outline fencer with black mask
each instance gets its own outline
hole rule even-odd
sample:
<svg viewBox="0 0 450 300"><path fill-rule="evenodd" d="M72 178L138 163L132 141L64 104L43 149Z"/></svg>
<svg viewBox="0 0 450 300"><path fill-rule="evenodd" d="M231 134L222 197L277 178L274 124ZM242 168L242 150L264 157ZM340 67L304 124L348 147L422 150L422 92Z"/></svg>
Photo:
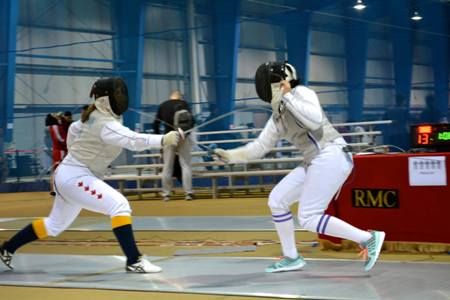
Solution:
<svg viewBox="0 0 450 300"><path fill-rule="evenodd" d="M298 219L301 227L310 231L350 240L359 243L367 254L364 270L368 271L373 267L379 255L385 236L385 232L361 230L335 217L325 214L325 210L352 170L353 163L351 154L344 151L346 142L328 120L319 102L317 95L312 89L300 84L294 67L288 63L278 62L268 62L259 66L255 75L255 85L257 94L262 100L271 104L273 113L271 117L258 137L253 141L243 146L231 150L215 149L214 153L221 160L229 163L246 161L263 157L273 148L280 139L285 139L300 150L304 158L302 163L282 179L271 191L268 203L277 232L281 242L283 258L266 268L268 273L297 270L302 268L307 264L296 248L294 220L290 208L295 202L299 202Z"/></svg>
<svg viewBox="0 0 450 300"><path fill-rule="evenodd" d="M70 226L83 208L110 216L112 229L127 259L125 268L127 272L138 273L149 273L160 272L161 268L153 264L144 258L137 248L132 228L131 209L127 199L115 189L102 180L107 168L119 155L124 148L134 151L142 151L153 147L176 146L180 139L180 133L173 130L163 135L137 133L122 125L122 115L128 108L128 92L126 84L122 78L109 78L97 80L93 85L90 94L95 100L83 113L80 120L73 123L69 128L67 141L69 153L58 167L55 173L54 186L56 193L53 207L48 217L36 220L20 231L0 247L0 258L8 267L12 269L11 261L14 253L20 247L37 239L42 239L48 236L57 236Z"/></svg>

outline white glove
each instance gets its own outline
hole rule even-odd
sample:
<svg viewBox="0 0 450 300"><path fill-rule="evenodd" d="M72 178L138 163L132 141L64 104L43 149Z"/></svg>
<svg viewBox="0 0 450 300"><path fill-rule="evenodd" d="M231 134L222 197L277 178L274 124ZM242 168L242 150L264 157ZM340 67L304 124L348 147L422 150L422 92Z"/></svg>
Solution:
<svg viewBox="0 0 450 300"><path fill-rule="evenodd" d="M180 133L176 131L170 131L170 132L164 135L162 140L162 144L164 147L169 146L177 146L180 140Z"/></svg>
<svg viewBox="0 0 450 300"><path fill-rule="evenodd" d="M218 148L214 150L215 157L214 158L215 160L219 160L226 163L243 162L244 162L248 161L248 157L247 152L244 148L238 148L231 150L226 150L219 148Z"/></svg>
<svg viewBox="0 0 450 300"><path fill-rule="evenodd" d="M227 150L222 149L220 148L216 148L218 149L214 149L213 154L214 161L215 160L221 161L227 163L229 162L231 158L230 155Z"/></svg>

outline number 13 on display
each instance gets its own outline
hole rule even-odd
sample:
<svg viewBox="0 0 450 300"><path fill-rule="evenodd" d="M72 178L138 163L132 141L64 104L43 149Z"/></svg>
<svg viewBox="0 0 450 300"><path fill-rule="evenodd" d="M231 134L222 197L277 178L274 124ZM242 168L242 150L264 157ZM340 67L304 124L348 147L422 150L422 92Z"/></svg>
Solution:
<svg viewBox="0 0 450 300"><path fill-rule="evenodd" d="M423 145L428 145L430 141L430 139L429 134L425 133L419 133L417 136L417 143Z"/></svg>

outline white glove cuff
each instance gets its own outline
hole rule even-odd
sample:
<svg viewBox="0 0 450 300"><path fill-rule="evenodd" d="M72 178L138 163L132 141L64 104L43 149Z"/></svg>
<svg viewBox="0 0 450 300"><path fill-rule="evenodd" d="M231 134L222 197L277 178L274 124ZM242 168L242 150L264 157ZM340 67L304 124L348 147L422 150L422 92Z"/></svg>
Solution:
<svg viewBox="0 0 450 300"><path fill-rule="evenodd" d="M228 151L230 158L230 162L247 162L248 160L248 154L247 150L243 147L239 148L233 149L232 150L228 150Z"/></svg>

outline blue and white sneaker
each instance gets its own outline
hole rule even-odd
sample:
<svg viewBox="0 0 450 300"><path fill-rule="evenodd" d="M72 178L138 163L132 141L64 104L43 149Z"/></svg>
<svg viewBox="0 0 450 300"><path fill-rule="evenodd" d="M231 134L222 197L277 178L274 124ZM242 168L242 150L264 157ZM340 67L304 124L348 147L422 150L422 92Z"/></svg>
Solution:
<svg viewBox="0 0 450 300"><path fill-rule="evenodd" d="M284 257L279 260L268 267L265 270L266 273L271 273L282 272L300 270L307 264L302 256L298 256L297 258L293 259L288 257Z"/></svg>
<svg viewBox="0 0 450 300"><path fill-rule="evenodd" d="M371 232L372 236L369 240L362 245L363 249L362 254L366 261L365 264L364 269L366 272L372 269L376 262L378 258L381 251L382 247L385 237L385 232L379 231L373 231Z"/></svg>

